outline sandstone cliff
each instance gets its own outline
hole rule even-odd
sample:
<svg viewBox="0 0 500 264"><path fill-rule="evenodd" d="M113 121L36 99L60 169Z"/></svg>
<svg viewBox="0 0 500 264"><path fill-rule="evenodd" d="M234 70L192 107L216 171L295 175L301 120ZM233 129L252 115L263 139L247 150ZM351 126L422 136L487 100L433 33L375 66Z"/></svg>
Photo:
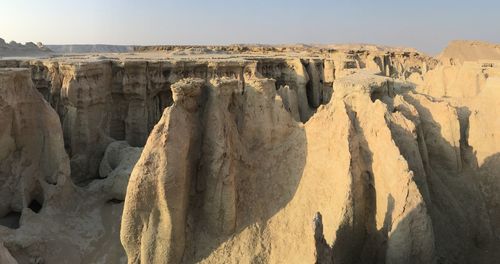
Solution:
<svg viewBox="0 0 500 264"><path fill-rule="evenodd" d="M254 97L252 86L246 87L242 96L235 81L230 96L212 92L212 84L205 84L209 99L200 105L204 112L192 121L203 136L188 140L183 153L189 157L190 165L184 164L183 174L176 173L179 155L156 155L156 150L169 151L168 145L177 141L173 134L179 126L162 125L179 119L172 116L176 103L165 115L150 139L164 138L164 148L154 141L148 143L131 177L123 218L122 239L131 263L155 263L164 258L173 263L257 262L262 263L465 263L494 258L494 254L483 253L496 245L494 206L490 205L492 189L485 190L480 175L491 182L498 182L497 165L489 165L489 169L478 168L467 151L469 141L460 109L449 103L414 93L410 84L366 73L358 73L336 80L334 98L325 106L321 107L305 126L292 120L267 118L286 111L280 99L276 110L264 106L262 115L253 116L254 106L263 99L275 103L274 94L264 91ZM149 212L167 208L167 215L176 219L163 220ZM273 139L279 119L289 123L279 137ZM161 188L160 196L151 197L148 188ZM221 100L216 109L212 108L214 94ZM149 209L139 215L136 210L147 205ZM254 128L247 127L247 115L251 124L260 124ZM224 122L215 121L224 116L233 117ZM152 174L146 173L151 167L160 169ZM151 199L166 206L151 205ZM216 145L218 135L225 135ZM311 219L320 213L311 226ZM208 114L211 122L204 123ZM158 226L152 230L143 227ZM178 180L184 184L179 189ZM192 172L186 168L198 168Z"/></svg>
<svg viewBox="0 0 500 264"><path fill-rule="evenodd" d="M226 47L162 47L127 55L108 54L29 60L0 60L0 66L29 69L0 69L0 124L0 188L0 261L17 263L125 263L189 263L493 263L498 257L500 212L499 179L500 126L498 117L499 83L496 60L467 61L450 65L414 52L361 47L357 49L305 46L235 46Z"/></svg>
<svg viewBox="0 0 500 264"><path fill-rule="evenodd" d="M297 55L289 56L267 57L263 55L247 58L221 58L209 60L201 58L159 60L158 57L152 60L136 59L87 58L82 62L80 57L59 58L44 60L21 61L11 60L0 61L0 67L30 67L34 85L58 113L63 127L65 147L71 161L71 175L74 182L80 185L85 185L98 176L99 164L109 143L115 140L124 140L134 147L143 147L152 128L159 120L164 109L173 103L171 85L182 78L189 77L201 78L208 82L212 78L229 77L244 81L245 76L249 74L276 80L276 87L288 110L299 121L306 122L320 105L325 104L330 100L333 92L333 83L335 79L360 69L370 69L373 73L380 72L386 75L405 79L413 73L420 76L424 65L433 60L417 53L406 52L394 53L361 51L353 53L350 50L346 56L343 52L328 53L303 57Z"/></svg>
<svg viewBox="0 0 500 264"><path fill-rule="evenodd" d="M117 199L124 198L124 189L116 199L114 185L95 183L95 188L83 189L74 186L70 178L70 161L64 149L63 134L59 117L33 86L29 69L0 69L0 240L0 263L90 263L109 262L113 263L125 261L123 250L119 243L118 229L122 207ZM126 174L125 181L129 180Z"/></svg>
<svg viewBox="0 0 500 264"><path fill-rule="evenodd" d="M2 110L0 117L1 126L0 135L1 149L0 156L1 194L0 203L0 216L15 212L20 213L33 204L43 205L45 201L49 199L67 185L70 168L64 151L62 133L57 115L51 107L44 101L39 93L32 88L30 73L27 69L0 69L0 106Z"/></svg>

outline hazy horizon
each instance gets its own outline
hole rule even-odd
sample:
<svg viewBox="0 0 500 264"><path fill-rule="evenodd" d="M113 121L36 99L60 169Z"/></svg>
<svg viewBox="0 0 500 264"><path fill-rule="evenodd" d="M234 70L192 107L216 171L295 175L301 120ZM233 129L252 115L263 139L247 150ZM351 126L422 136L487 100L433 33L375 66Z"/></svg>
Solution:
<svg viewBox="0 0 500 264"><path fill-rule="evenodd" d="M26 42L41 42L47 45L68 44L153 45L217 45L240 44L338 44L348 43L411 47L435 55L446 46L449 41L461 39L486 41L496 43L500 42L500 17L496 13L500 8L500 3L492 0L464 1L431 1L405 2L389 0L375 2L366 0L350 1L337 1L315 0L310 1L286 0L265 1L259 0L248 2L238 1L228 2L220 0L208 1L197 0L175 1L161 1L157 0L143 1L93 0L74 2L58 0L39 1L38 0L4 1L0 10L0 37L7 41Z"/></svg>

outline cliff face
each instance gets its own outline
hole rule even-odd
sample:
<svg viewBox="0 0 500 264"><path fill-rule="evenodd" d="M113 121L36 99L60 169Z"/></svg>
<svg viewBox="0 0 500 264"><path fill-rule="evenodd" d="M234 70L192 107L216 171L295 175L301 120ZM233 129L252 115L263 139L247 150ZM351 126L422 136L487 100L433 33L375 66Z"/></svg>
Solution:
<svg viewBox="0 0 500 264"><path fill-rule="evenodd" d="M70 162L64 148L63 133L58 115L33 86L29 69L0 69L0 263L75 263L108 261L117 262L124 261L124 253L119 242L118 229L122 205L114 202L113 197L121 198L113 192L115 185L97 182L85 189L81 189L73 185L70 176ZM124 195L121 189L122 200Z"/></svg>
<svg viewBox="0 0 500 264"><path fill-rule="evenodd" d="M306 58L294 57L272 58L258 57L250 59L188 60L159 60L155 61L135 60L113 60L107 59L89 60L82 63L78 58L35 61L0 61L0 67L31 67L33 83L58 113L63 127L65 147L71 159L71 175L74 182L81 186L98 177L99 164L109 143L115 140L124 140L134 147L143 147L153 127L159 120L165 108L173 104L171 85L182 78L195 77L208 81L213 78L230 77L244 82L246 76L253 75L265 78L274 78L277 89L287 108L297 121L306 122L314 113L319 106L328 102L333 94L333 83L335 79L361 68L383 73L389 76L404 76L410 73L420 74L422 67L429 59L415 53L403 54L394 54L359 52L349 57L357 63L348 67L344 57L335 55L330 58Z"/></svg>
<svg viewBox="0 0 500 264"><path fill-rule="evenodd" d="M44 101L39 93L32 88L30 73L28 69L0 69L0 121L1 125L0 132L0 142L1 146L0 153L0 216L18 213L35 204L43 205L45 201L70 183L68 177L70 169L67 156L64 151L62 133L57 115L48 103Z"/></svg>
<svg viewBox="0 0 500 264"><path fill-rule="evenodd" d="M153 131L129 182L123 217L121 237L131 263L155 263L165 260L170 263L258 262L263 263L394 263L475 262L495 258L494 253L485 255L484 251L496 246L496 207L490 204L495 200L490 188L485 189L484 182L498 182L497 164L477 165L481 157L470 154L469 131L476 131L487 122L469 126L468 117L463 116L464 109L447 102L414 93L410 84L366 73L359 73L335 80L335 91L331 101L318 109L315 115L303 126L287 116L285 103L275 93L268 80L250 76L241 95L237 80L202 82L182 81L178 84L185 89L206 90L207 98L185 116L182 104L174 103ZM186 137L180 145L179 133ZM473 147L480 151L482 142Z"/></svg>
<svg viewBox="0 0 500 264"><path fill-rule="evenodd" d="M158 54L127 58L97 56L79 57L74 56L32 61L1 60L0 67L30 68L23 70L0 70L0 188L0 260L23 263L123 263L173 263L490 263L498 258L499 207L499 161L498 82L493 61L485 64L436 65L437 61L412 52L361 50L336 51L322 50L300 55L250 54L235 56L238 47L217 58L159 58ZM262 51L275 52L281 48L256 47Z"/></svg>
<svg viewBox="0 0 500 264"><path fill-rule="evenodd" d="M467 61L462 64L450 66L440 65L425 75L425 80L419 89L420 92L437 97L470 98L478 96L485 87L488 79L500 76L500 60L484 60L480 61Z"/></svg>

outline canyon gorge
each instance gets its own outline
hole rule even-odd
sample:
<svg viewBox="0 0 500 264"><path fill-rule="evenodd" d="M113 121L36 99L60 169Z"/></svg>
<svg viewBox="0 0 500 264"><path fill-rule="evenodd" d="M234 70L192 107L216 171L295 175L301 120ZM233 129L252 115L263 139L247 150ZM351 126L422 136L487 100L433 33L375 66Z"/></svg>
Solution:
<svg viewBox="0 0 500 264"><path fill-rule="evenodd" d="M438 56L432 57L412 49L364 45L273 45L185 46L59 46L27 45L34 51L19 58L22 47L1 40L0 59L0 263L144 263L496 263L500 255L500 46L476 41L454 41Z"/></svg>

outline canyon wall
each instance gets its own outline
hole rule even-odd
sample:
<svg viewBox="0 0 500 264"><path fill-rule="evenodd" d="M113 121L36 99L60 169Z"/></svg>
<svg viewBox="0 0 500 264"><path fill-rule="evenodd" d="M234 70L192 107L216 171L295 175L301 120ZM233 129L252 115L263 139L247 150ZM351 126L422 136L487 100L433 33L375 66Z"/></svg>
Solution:
<svg viewBox="0 0 500 264"><path fill-rule="evenodd" d="M0 180L0 216L20 214L27 208L36 204L41 206L48 200L72 185L68 177L70 170L68 159L63 147L63 139L58 116L48 103L44 101L39 93L32 87L29 69L0 69L0 121L1 125L0 132Z"/></svg>
<svg viewBox="0 0 500 264"><path fill-rule="evenodd" d="M500 126L498 116L499 82L494 61L447 65L414 52L351 50L345 51L323 50L315 54L282 56L264 54L238 57L157 59L71 56L44 60L1 60L0 66L28 69L1 69L0 122L0 177L3 198L0 203L0 260L23 263L125 263L193 263L490 263L498 258L500 221L499 170Z"/></svg>
<svg viewBox="0 0 500 264"><path fill-rule="evenodd" d="M107 184L103 181L97 182L85 189L79 188L72 183L70 176L70 161L64 148L63 133L60 120L56 112L33 86L30 69L9 69L0 69L0 263L74 263L125 262L124 252L119 242L119 227L122 205L115 199L123 199L125 190L121 190L121 196L117 196L121 189L112 184ZM125 174L125 186L128 178Z"/></svg>
<svg viewBox="0 0 500 264"><path fill-rule="evenodd" d="M362 72L335 80L333 98L324 106L319 107L313 117L304 125L287 117L285 101L276 94L269 80L250 75L242 94L237 80L203 82L181 81L179 85L185 89L205 90L208 95L187 117L177 117L185 106L177 102L166 112L150 137L138 163L132 173L124 210L121 235L130 263L156 263L166 259L168 263L219 263L224 261L252 263L454 263L485 262L497 258L493 250L498 244L496 227L498 222L492 188L485 188L484 181L496 185L498 181L498 163L493 162L483 168L476 159L495 159L496 148L488 150L483 156L471 155L469 133L490 125L480 121L470 126L468 117L463 115L469 106L460 106L435 98L415 93L413 84ZM178 129L185 130L184 125L202 134L183 133L189 139L179 146ZM497 142L497 121L489 131L494 134L482 142ZM473 148L482 151L483 143L478 143ZM256 105L261 113L254 116ZM489 104L490 109L498 109L494 104Z"/></svg>
<svg viewBox="0 0 500 264"><path fill-rule="evenodd" d="M85 185L98 176L99 164L109 143L115 140L124 140L134 147L142 147L154 125L159 121L164 109L173 103L171 85L182 78L193 77L208 80L219 77L232 77L244 82L246 75L256 75L276 79L276 88L296 120L304 122L308 120L319 106L328 102L333 92L333 82L336 78L356 69L367 68L374 72L382 72L386 75L403 76L408 75L412 72L421 73L423 65L431 59L415 53L388 54L382 53L369 55L368 52L360 52L349 60L357 61L354 65L344 62L345 58L332 55L331 59L317 58L275 58L257 57L252 59L214 60L158 60L154 61L136 60L111 60L107 59L87 60L83 62L78 58L24 61L8 60L0 61L0 67L27 67L31 69L33 82L35 86L58 113L63 127L65 147L71 161L71 175L74 182L80 185Z"/></svg>

